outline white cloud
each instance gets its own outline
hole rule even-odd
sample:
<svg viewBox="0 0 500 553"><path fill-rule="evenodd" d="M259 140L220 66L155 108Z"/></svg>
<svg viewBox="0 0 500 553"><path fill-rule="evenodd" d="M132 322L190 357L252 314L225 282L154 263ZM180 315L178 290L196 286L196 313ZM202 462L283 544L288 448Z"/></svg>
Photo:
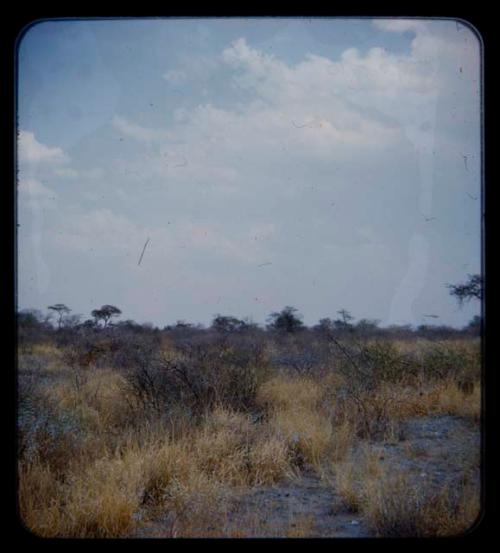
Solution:
<svg viewBox="0 0 500 553"><path fill-rule="evenodd" d="M308 55L305 60L294 66L289 66L274 57L250 48L243 39L239 39L223 52L223 59L239 72L234 81L237 86L251 90L266 103L296 117L323 119L325 123L346 133L357 133L357 143L362 143L370 135L387 133L387 122L367 114L366 108L373 107L394 119L410 105L425 102L436 93L437 83L433 64L419 56L394 55L379 47L372 48L362 56L355 47L345 50L338 61L315 55ZM387 136L377 136L377 140L386 140ZM394 105L394 100L402 102L402 106Z"/></svg>
<svg viewBox="0 0 500 553"><path fill-rule="evenodd" d="M101 208L87 212L67 213L60 221L59 231L53 235L56 245L75 251L85 253L93 252L98 255L109 256L123 255L136 250L145 241L144 233L150 229L141 229L134 223L125 217L105 208Z"/></svg>
<svg viewBox="0 0 500 553"><path fill-rule="evenodd" d="M254 100L228 110L208 103L191 110L177 110L170 130L146 128L117 116L112 122L115 128L139 141L162 144L156 157L144 159L144 170L135 162L124 161L127 173L133 164L140 175L175 176L176 180L208 179L211 173L234 173L243 160L259 160L259 164L280 162L283 157L328 161L360 156L360 148L380 152L400 143L402 136L402 125L407 125L408 111L421 118L422 108L436 92L432 73L426 65L408 56L394 56L379 48L372 48L364 57L354 49L346 50L338 62L310 54L305 60L293 66L249 46L244 38L239 38L223 51L221 60L234 70L233 84L254 94Z"/></svg>
<svg viewBox="0 0 500 553"><path fill-rule="evenodd" d="M427 213L431 211L433 182L433 152L438 144L442 152L461 151L465 133L456 132L457 119L450 110L450 97L455 110L469 120L477 118L468 88L464 88L464 79L473 79L477 68L477 50L474 45L464 46L464 38L417 20L376 20L374 25L389 32L415 31L410 52L395 54L376 46L363 53L354 48L347 49L335 60L316 55L306 55L302 61L292 64L251 47L244 38L239 38L223 50L219 59L233 71L229 83L245 91L244 101L230 108L212 103L201 104L194 108L174 110L174 120L169 128L147 128L118 116L113 121L114 128L150 146L149 150L131 158L114 160L115 169L128 181L138 184L148 180L168 189L184 189L186 194L200 188L229 197L273 186L275 193L290 196L300 192L300 179L282 179L284 170L292 175L291 164L314 167L318 163L347 165L370 159L390 165L399 153L410 146L418 157L421 191L419 199L421 212Z"/></svg>
<svg viewBox="0 0 500 553"><path fill-rule="evenodd" d="M18 190L20 207L29 206L34 209L39 208L49 209L57 207L57 201L58 197L56 193L44 185L39 181L33 178L22 178L18 183Z"/></svg>
<svg viewBox="0 0 500 553"><path fill-rule="evenodd" d="M378 29L391 32L402 33L409 31L417 33L425 32L426 28L425 24L422 20L416 19L403 19L396 18L392 19L374 19L373 25Z"/></svg>
<svg viewBox="0 0 500 553"><path fill-rule="evenodd" d="M363 54L350 47L336 60L309 54L300 62L291 64L251 47L244 38L239 38L223 50L220 59L232 72L230 83L246 92L244 101L230 108L208 102L190 110L174 110L174 121L169 129L146 128L120 117L114 118L113 125L122 132L150 145L150 151L135 158L116 161L117 169L127 178L134 180L154 179L166 186L191 188L201 186L225 193L251 186L256 189L265 184L259 177L262 172L268 186L273 185L277 193L292 194L297 181L274 178L292 161L303 164L356 162L360 159L374 158L392 163L403 143L410 144L421 158L429 161L436 144L461 140L455 129L453 117L448 112L448 98L453 97L457 109L472 119L470 94L457 79L472 77L477 64L474 48L466 50L459 39L436 30L431 33L423 21L379 20L374 23L390 33L413 29L416 34L409 53L393 54L381 47L373 47ZM428 186L421 209L428 212L431 166L419 168ZM462 73L457 70L460 60Z"/></svg>
<svg viewBox="0 0 500 553"><path fill-rule="evenodd" d="M186 220L168 227L155 227L137 223L104 207L87 212L68 213L61 217L58 231L52 235L56 245L74 251L85 253L92 252L97 255L106 256L138 256L146 238L150 238L151 246L156 249L156 255L160 256L157 260L160 265L178 263L180 246L188 255L193 255L193 251L206 252L216 257L220 256L242 263L254 263L260 260L265 253L265 247L262 242L257 242L256 237L261 239L270 237L274 231L274 225L262 223L253 226L236 234L217 228L212 224L200 224Z"/></svg>
<svg viewBox="0 0 500 553"><path fill-rule="evenodd" d="M19 161L22 163L32 163L61 164L69 161L68 157L60 147L50 147L38 142L33 132L21 130L19 131L18 146Z"/></svg>

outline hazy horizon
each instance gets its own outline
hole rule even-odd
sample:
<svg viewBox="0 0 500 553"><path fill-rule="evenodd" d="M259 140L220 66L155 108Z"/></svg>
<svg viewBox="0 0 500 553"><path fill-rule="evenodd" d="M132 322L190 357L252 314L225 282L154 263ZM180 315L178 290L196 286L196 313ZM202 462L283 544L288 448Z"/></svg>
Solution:
<svg viewBox="0 0 500 553"><path fill-rule="evenodd" d="M345 307L356 319L378 319L382 324L443 324L463 328L481 309L478 301L459 306L446 287L481 271L481 61L479 40L469 28L456 20L405 19L280 18L196 19L67 20L40 22L29 29L20 41L18 72L18 309L47 310L48 305L63 303L86 318L104 303L118 306L122 317L163 327L179 320L208 325L216 314L230 315L264 324L269 314L288 305L296 307L309 327Z"/></svg>

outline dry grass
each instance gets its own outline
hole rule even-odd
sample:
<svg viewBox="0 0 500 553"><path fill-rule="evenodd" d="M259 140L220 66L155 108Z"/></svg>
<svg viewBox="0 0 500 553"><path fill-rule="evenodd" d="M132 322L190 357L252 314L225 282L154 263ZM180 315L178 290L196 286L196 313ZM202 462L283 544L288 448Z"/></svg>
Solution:
<svg viewBox="0 0 500 553"><path fill-rule="evenodd" d="M354 464L349 461L344 461L344 462L337 464L334 471L335 477L334 481L336 490L342 499L345 508L350 512L355 513L360 511L361 507L361 501L359 491L357 488L357 473Z"/></svg>
<svg viewBox="0 0 500 553"><path fill-rule="evenodd" d="M367 482L376 481L383 475L383 469L380 463L380 453L371 447L367 443L363 443L356 455L352 448L342 462L333 464L334 484L336 489L341 497L345 507L351 512L359 512L363 510L365 493L364 488Z"/></svg>
<svg viewBox="0 0 500 553"><path fill-rule="evenodd" d="M60 504L63 491L53 472L48 466L38 462L31 463L19 463L18 475L19 479L18 498L21 517L26 527L37 535L45 537L53 535L61 526Z"/></svg>
<svg viewBox="0 0 500 553"><path fill-rule="evenodd" d="M347 419L333 427L332 433L332 437L329 457L332 461L337 462L344 460L348 454L353 442L353 439L355 435L355 426Z"/></svg>
<svg viewBox="0 0 500 553"><path fill-rule="evenodd" d="M97 432L123 426L127 421L130 415L129 405L125 390L123 377L111 369L87 369L67 380L54 384L47 392L50 398L60 409L73 411L78 415L85 427L92 431Z"/></svg>
<svg viewBox="0 0 500 553"><path fill-rule="evenodd" d="M324 392L321 386L314 379L305 377L297 378L291 378L283 376L279 376L272 379L263 384L259 390L258 399L259 403L266 406L270 409L285 410L289 411L293 409L310 410L315 410L322 398Z"/></svg>
<svg viewBox="0 0 500 553"><path fill-rule="evenodd" d="M68 432L42 438L33 454L19 458L19 502L21 515L27 527L39 536L104 537L131 536L160 513L167 517L162 530L173 537L250 536L310 537L314 531L314 521L306 516L289 522L288 526L273 527L250 515L236 527L228 525L231 490L244 490L257 485L271 485L309 465L328 480L333 471L333 482L348 509L365 515L376 535L451 535L464 531L479 514L477 490L469 481L454 493L447 489L426 498L412 485L411 474L389 474L382 466L376 450L365 447L355 458L353 451L359 444L359 428L376 420L384 423L380 440L398 442L398 423L406 418L434 414L450 414L478 422L480 415L480 386L476 378L472 393L466 393L455 376L418 384L380 382L375 391L360 393L361 409L357 403L340 397L347 378L332 372L321 379L310 377L273 376L258 387L256 401L261 417L257 422L252 414L217 405L195 421L184 411L157 418L139 412L121 374L112 368L74 370L64 365L62 353L51 345L34 345L28 356L37 355L43 362L43 370L58 376L40 391L40 401L54 412L71 418L78 427L78 435ZM398 350L408 352L416 346L424 351L430 344L396 343ZM408 457L424 457L426 452L408 449ZM452 345L459 351L473 347L465 342Z"/></svg>
<svg viewBox="0 0 500 553"><path fill-rule="evenodd" d="M20 368L25 363L28 370L41 372L55 379L60 378L69 378L71 371L68 366L64 363L64 353L53 345L51 344L40 343L31 345L27 351L20 350L18 359Z"/></svg>
<svg viewBox="0 0 500 553"><path fill-rule="evenodd" d="M328 414L319 407L325 391L318 382L308 378L286 379L282 377L278 377L266 382L261 388L257 399L269 412L269 425L274 434L285 439L300 461L318 465L323 455L332 444L332 427Z"/></svg>
<svg viewBox="0 0 500 553"><path fill-rule="evenodd" d="M473 525L480 512L480 505L477 487L466 483L452 492L447 486L432 496L425 496L421 487L416 485L409 474L402 473L383 473L381 477L367 480L363 490L363 512L369 524L378 537L421 537L456 536L464 533Z"/></svg>
<svg viewBox="0 0 500 553"><path fill-rule="evenodd" d="M268 428L260 428L252 424L249 416L219 408L207 417L203 426L195 438L193 455L199 469L227 484L236 486L270 484L282 477L289 468L290 455L287 443L279 437L269 432Z"/></svg>
<svg viewBox="0 0 500 553"><path fill-rule="evenodd" d="M472 467L464 463L464 478L450 486L445 483L440 490L423 486L417 475L393 466L386 466L381 463L380 453L366 445L361 450L361 454L355 457L351 455L345 462L335 465L335 485L344 503L344 507L353 512L360 512L375 535L381 537L410 537L455 536L466 532L474 523L480 513L479 488L469 474Z"/></svg>
<svg viewBox="0 0 500 553"><path fill-rule="evenodd" d="M77 470L65 472L63 483L60 476L37 461L21 465L20 474L22 485L19 490L21 513L26 525L39 535L46 536L108 537L128 535L136 528L138 514L142 508L154 509L159 506L176 513L177 528L183 527L183 535L193 535L205 528L200 519L202 513L209 513L212 521L217 500L226 486L243 486L272 483L281 478L289 468L289 452L286 444L275 436L257 431L247 416L218 408L206 417L201 427L174 441L160 435L150 435L147 443L133 435L116 452L106 451L100 458L83 466L80 462ZM197 529L193 527L193 520L197 520Z"/></svg>
<svg viewBox="0 0 500 553"><path fill-rule="evenodd" d="M393 407L391 418L401 420L405 418L441 414L453 415L479 422L481 414L481 386L479 381L473 382L473 392L469 394L463 392L456 380L451 378L419 388L408 387L394 391L399 394L399 400Z"/></svg>
<svg viewBox="0 0 500 553"><path fill-rule="evenodd" d="M475 381L473 391L470 395L465 393L460 388L457 382L444 382L428 395L429 401L429 413L438 413L454 415L472 419L475 421L480 421L481 405L480 383Z"/></svg>

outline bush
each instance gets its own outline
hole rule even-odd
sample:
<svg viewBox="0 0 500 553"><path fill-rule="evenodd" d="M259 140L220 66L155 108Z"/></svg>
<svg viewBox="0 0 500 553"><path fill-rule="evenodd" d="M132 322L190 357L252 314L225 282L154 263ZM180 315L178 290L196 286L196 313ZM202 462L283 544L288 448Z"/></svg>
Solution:
<svg viewBox="0 0 500 553"><path fill-rule="evenodd" d="M141 408L151 408L157 412L165 414L180 404L189 411L191 415L198 417L216 405L220 405L231 409L243 411L252 410L255 405L255 398L258 386L265 376L265 369L251 365L246 361L236 365L232 349L224 343L217 346L208 347L198 344L184 344L182 351L171 354L159 353L148 353L136 356L136 366L126 376L129 387Z"/></svg>
<svg viewBox="0 0 500 553"><path fill-rule="evenodd" d="M443 380L448 378L452 378L456 380L479 380L481 367L480 364L480 354L479 347L469 346L458 344L453 345L438 343L425 353L422 359L422 370L426 379L434 381Z"/></svg>

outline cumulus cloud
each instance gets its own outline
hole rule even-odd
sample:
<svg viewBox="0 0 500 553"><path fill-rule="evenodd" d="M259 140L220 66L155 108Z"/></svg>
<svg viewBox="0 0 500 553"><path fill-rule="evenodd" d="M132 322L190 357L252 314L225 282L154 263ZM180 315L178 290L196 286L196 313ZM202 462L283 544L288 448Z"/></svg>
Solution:
<svg viewBox="0 0 500 553"><path fill-rule="evenodd" d="M235 78L236 85L253 89L257 95L273 104L285 102L289 104L311 104L319 102L321 109L326 109L329 101L345 96L351 96L354 91L384 92L394 96L409 90L423 93L432 91L435 82L414 56L394 55L379 47L372 47L364 56L355 48L349 48L342 53L340 60L336 61L321 56L309 54L305 60L293 66L289 66L273 56L262 53L248 46L243 38L232 43L223 53L223 60L242 72ZM344 109L348 111L347 105Z"/></svg>
<svg viewBox="0 0 500 553"><path fill-rule="evenodd" d="M304 158L329 160L340 159L364 148L376 151L385 150L401 141L402 126L408 125L412 118L422 120L422 109L434 99L437 87L434 68L417 56L392 55L381 48L372 48L364 56L351 47L336 61L316 55L309 55L294 66L252 47L241 37L222 51L221 59L233 72L232 83L236 92L241 88L253 94L253 98L229 110L207 102L190 111L176 111L173 125L169 130L147 128L116 116L112 123L117 130L140 141L162 143L163 147L155 167L148 162L148 171L167 172L175 166L185 165L185 159L189 159L189 168L182 172L185 177L199 170L201 174L220 160L229 168L237 158L279 159L281 151ZM179 144L186 145L181 152Z"/></svg>
<svg viewBox="0 0 500 553"><path fill-rule="evenodd" d="M137 140L162 145L156 157L148 157L143 169L153 177L172 176L177 181L218 180L217 173L227 173L221 188L235 186L234 174L247 164L278 165L286 158L328 162L355 159L364 154L385 155L404 140L408 140L418 148L425 148L432 144L436 130L436 112L438 99L456 88L455 77L441 71L442 66L452 66L460 52L454 43L436 33L429 33L421 21L391 20L387 21L378 20L373 24L391 32L413 29L416 34L409 54L393 54L381 47L373 47L363 54L354 48L346 49L337 60L310 54L294 65L250 46L242 36L222 51L220 61L232 70L231 82L237 95L240 89L251 95L231 109L206 102L191 110L176 110L173 125L168 130L146 128L119 117L113 120L114 127ZM463 73L469 75L470 64L463 60ZM455 95L457 106L462 107L461 97ZM137 167L138 174L145 174Z"/></svg>
<svg viewBox="0 0 500 553"><path fill-rule="evenodd" d="M176 109L171 126L165 129L144 127L118 116L112 121L115 128L151 146L148 152L114 161L120 175L137 185L148 180L181 198L197 193L218 194L228 206L233 201L236 209L241 209L240 199L271 190L276 197L301 197L305 173L318 175L318 165L335 171L337 182L347 181L361 191L376 180L369 175L361 176L370 163L390 168L402 153L415 155L419 177L418 201L421 214L430 215L433 203L435 149L439 147L441 156L457 158L456 151L467 150L467 133L458 128L457 112L469 122L477 119L469 85L477 70L477 52L474 43L464 46L464 36L457 37L448 30L437 29L419 20L376 20L374 25L388 32L415 31L409 52L392 53L375 45L363 53L355 48L348 48L336 59L309 54L296 63L289 63L253 47L242 37L229 44L220 54L220 62L230 69L229 84L233 85L235 98L244 92L240 102L227 105L214 101L201 104L191 109ZM362 159L362 166L352 169Z"/></svg>
<svg viewBox="0 0 500 553"><path fill-rule="evenodd" d="M18 143L18 147L19 161L22 163L37 164L35 163L50 164L61 164L69 161L68 157L60 147L49 147L39 142L35 137L34 133L26 130L22 130L19 132Z"/></svg>

